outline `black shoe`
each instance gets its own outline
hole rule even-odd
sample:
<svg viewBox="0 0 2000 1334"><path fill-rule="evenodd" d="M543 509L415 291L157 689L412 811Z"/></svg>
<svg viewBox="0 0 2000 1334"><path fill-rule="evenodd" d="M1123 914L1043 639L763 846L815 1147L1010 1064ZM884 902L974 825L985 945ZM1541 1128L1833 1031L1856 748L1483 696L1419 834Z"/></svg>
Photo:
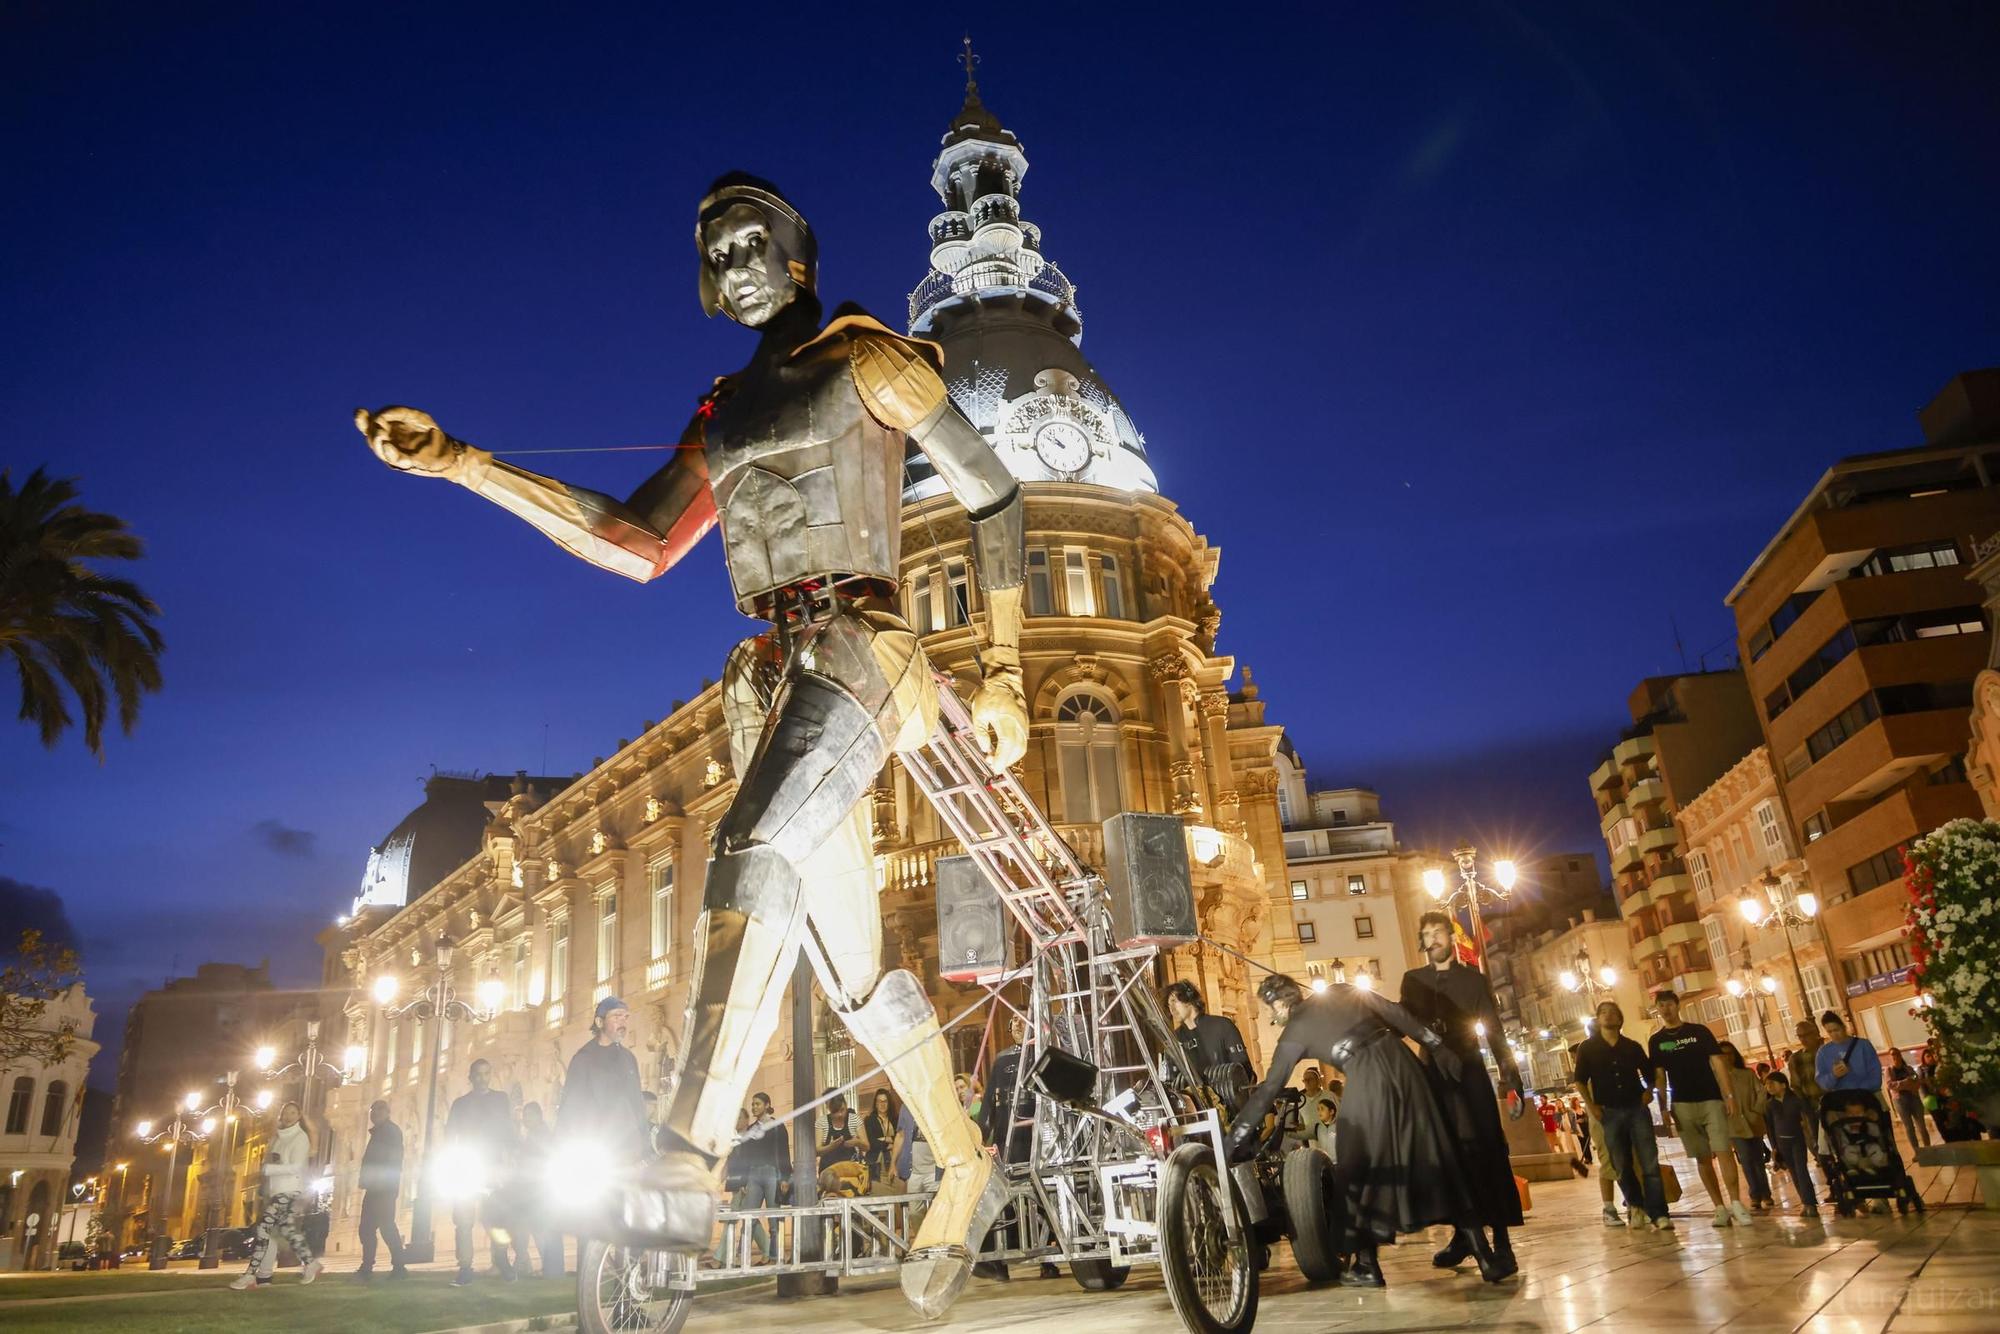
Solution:
<svg viewBox="0 0 2000 1334"><path fill-rule="evenodd" d="M392 1269L388 1276L390 1279L401 1280L409 1278L409 1272L406 1267L399 1265Z"/></svg>
<svg viewBox="0 0 2000 1334"><path fill-rule="evenodd" d="M1510 1246L1497 1250L1488 1244L1483 1232L1478 1229L1460 1229L1458 1235L1466 1238L1483 1280L1489 1283L1498 1283L1518 1272L1518 1265L1515 1260Z"/></svg>
<svg viewBox="0 0 2000 1334"><path fill-rule="evenodd" d="M474 1281L471 1273L464 1271L460 1271L449 1285L456 1288L470 1287Z"/></svg>
<svg viewBox="0 0 2000 1334"><path fill-rule="evenodd" d="M1357 1255L1352 1264L1344 1269L1338 1280L1339 1286L1379 1288L1386 1287L1386 1281L1380 1270L1377 1256L1371 1255Z"/></svg>
<svg viewBox="0 0 2000 1334"><path fill-rule="evenodd" d="M972 1269L972 1275L979 1278L1000 1281L1010 1281L1011 1276L1006 1265L998 1261L977 1262Z"/></svg>
<svg viewBox="0 0 2000 1334"><path fill-rule="evenodd" d="M372 1269L363 1268L355 1271L356 1276L362 1283L371 1283L374 1277Z"/></svg>
<svg viewBox="0 0 2000 1334"><path fill-rule="evenodd" d="M1472 1257L1474 1253L1465 1228L1455 1231L1452 1240L1443 1248L1435 1253L1432 1258L1432 1264L1439 1269L1454 1269L1465 1260Z"/></svg>
<svg viewBox="0 0 2000 1334"><path fill-rule="evenodd" d="M1053 1279L1061 1277L1061 1272L1056 1264L1044 1261L1040 1264L1038 1276L1043 1279Z"/></svg>

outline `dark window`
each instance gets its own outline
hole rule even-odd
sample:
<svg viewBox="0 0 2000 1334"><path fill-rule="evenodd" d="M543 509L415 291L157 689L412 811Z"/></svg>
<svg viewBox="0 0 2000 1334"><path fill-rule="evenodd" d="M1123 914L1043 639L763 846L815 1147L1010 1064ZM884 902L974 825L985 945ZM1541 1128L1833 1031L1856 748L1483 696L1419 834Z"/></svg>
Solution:
<svg viewBox="0 0 2000 1334"><path fill-rule="evenodd" d="M1300 943L1316 943L1316 929L1313 922L1299 922L1297 926Z"/></svg>
<svg viewBox="0 0 2000 1334"><path fill-rule="evenodd" d="M1883 714L1901 714L1940 710L1969 710L1972 699L1971 682L1919 683L1881 687L1874 693Z"/></svg>
<svg viewBox="0 0 2000 1334"><path fill-rule="evenodd" d="M1900 846L1884 850L1848 869L1847 876L1852 894L1859 895L1901 878L1903 874L1903 855Z"/></svg>
<svg viewBox="0 0 2000 1334"><path fill-rule="evenodd" d="M1955 757L1944 765L1928 774L1926 781L1932 785L1943 785L1957 783L1966 783L1970 781L1963 756Z"/></svg>
<svg viewBox="0 0 2000 1334"><path fill-rule="evenodd" d="M1857 646L1854 628L1844 626L1787 678L1785 685L1791 699L1796 700L1838 663L1854 652Z"/></svg>
<svg viewBox="0 0 2000 1334"><path fill-rule="evenodd" d="M1795 594L1784 602L1773 614L1766 626L1770 643L1782 637L1812 603L1817 600L1822 590L1815 589Z"/></svg>
<svg viewBox="0 0 2000 1334"><path fill-rule="evenodd" d="M1863 696L1807 739L1806 748L1811 757L1811 762L1818 762L1853 735L1880 717L1880 708L1874 695L1870 693Z"/></svg>
<svg viewBox="0 0 2000 1334"><path fill-rule="evenodd" d="M1029 615L1045 616L1053 613L1052 583L1046 550L1036 549L1027 552L1027 611Z"/></svg>
<svg viewBox="0 0 2000 1334"><path fill-rule="evenodd" d="M1789 707L1792 701L1790 690L1786 684L1782 683L1766 697L1764 704L1767 720L1775 720Z"/></svg>
<svg viewBox="0 0 2000 1334"><path fill-rule="evenodd" d="M1809 817L1804 823L1803 828L1806 841L1811 842L1823 836L1829 828L1827 813L1823 810Z"/></svg>
<svg viewBox="0 0 2000 1334"><path fill-rule="evenodd" d="M14 1082L5 1123L5 1134L26 1134L32 1101L34 1082L30 1076L20 1076Z"/></svg>
<svg viewBox="0 0 2000 1334"><path fill-rule="evenodd" d="M66 1082L58 1080L50 1083L46 1091L40 1134L44 1136L55 1136L60 1134L65 1113L68 1095Z"/></svg>
<svg viewBox="0 0 2000 1334"><path fill-rule="evenodd" d="M1747 647L1749 661L1754 662L1760 660L1773 644L1774 639L1768 624L1758 628L1750 637Z"/></svg>

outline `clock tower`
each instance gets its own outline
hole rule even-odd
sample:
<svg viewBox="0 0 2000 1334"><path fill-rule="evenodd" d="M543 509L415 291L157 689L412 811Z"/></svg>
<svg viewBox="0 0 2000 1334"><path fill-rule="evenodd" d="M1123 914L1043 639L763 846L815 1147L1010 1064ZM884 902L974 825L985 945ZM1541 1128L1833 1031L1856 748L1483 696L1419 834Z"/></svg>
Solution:
<svg viewBox="0 0 2000 1334"><path fill-rule="evenodd" d="M1081 350L1082 320L1073 283L1042 253L1040 228L1022 218L1018 192L1029 165L1020 143L981 102L968 43L965 101L943 139L930 181L944 208L930 223L930 272L909 298L909 329L944 346L950 394L961 411L987 436L1015 476L1025 482L1082 482L1133 492L1158 491L1141 433ZM920 454L912 450L907 500L927 499L943 489Z"/></svg>

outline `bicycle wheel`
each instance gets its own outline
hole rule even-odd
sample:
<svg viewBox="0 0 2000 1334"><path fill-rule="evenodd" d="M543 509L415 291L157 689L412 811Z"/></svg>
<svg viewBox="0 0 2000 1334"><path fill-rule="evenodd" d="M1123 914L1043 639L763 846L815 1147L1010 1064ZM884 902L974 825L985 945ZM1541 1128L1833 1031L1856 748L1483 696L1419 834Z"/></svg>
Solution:
<svg viewBox="0 0 2000 1334"><path fill-rule="evenodd" d="M578 1259L578 1327L582 1334L677 1334L686 1321L693 1302L693 1291L667 1286L670 1278L691 1276L691 1258L629 1248L599 1240L585 1241Z"/></svg>
<svg viewBox="0 0 2000 1334"><path fill-rule="evenodd" d="M1194 1141L1178 1147L1161 1167L1159 1194L1159 1234L1162 1274L1173 1306L1187 1328L1199 1334L1247 1334L1254 1324L1260 1290L1253 1241L1246 1223L1232 1241L1227 1232L1222 1191L1234 1188L1225 1172L1221 1174L1210 1146ZM1235 1201L1241 1220L1243 1205L1239 1195Z"/></svg>

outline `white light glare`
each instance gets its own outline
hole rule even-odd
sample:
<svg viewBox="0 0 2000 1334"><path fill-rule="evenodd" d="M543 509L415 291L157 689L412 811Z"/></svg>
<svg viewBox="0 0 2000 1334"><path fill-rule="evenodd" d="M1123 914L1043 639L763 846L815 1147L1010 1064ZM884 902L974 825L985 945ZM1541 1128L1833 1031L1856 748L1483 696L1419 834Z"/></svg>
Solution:
<svg viewBox="0 0 2000 1334"><path fill-rule="evenodd" d="M1373 991L1375 983L1371 974L1364 970L1359 972L1352 984L1362 991Z"/></svg>
<svg viewBox="0 0 2000 1334"><path fill-rule="evenodd" d="M1311 979L1311 989L1316 994L1323 993L1328 989L1328 984L1325 978L1321 976L1316 976Z"/></svg>
<svg viewBox="0 0 2000 1334"><path fill-rule="evenodd" d="M259 1071L269 1071L275 1063L276 1053L274 1046L266 1044L256 1048L254 1055L254 1063Z"/></svg>
<svg viewBox="0 0 2000 1334"><path fill-rule="evenodd" d="M1434 899L1442 899L1446 892L1446 882L1443 870L1437 867L1430 867L1423 872L1422 879L1423 888Z"/></svg>
<svg viewBox="0 0 2000 1334"><path fill-rule="evenodd" d="M1501 859L1494 862L1494 872L1495 878L1501 889L1510 891L1518 880L1518 869L1514 861L1506 859Z"/></svg>
<svg viewBox="0 0 2000 1334"><path fill-rule="evenodd" d="M433 1187L440 1198L447 1200L468 1200L476 1198L487 1189L487 1167L480 1154L468 1146L447 1144L439 1149L431 1167Z"/></svg>
<svg viewBox="0 0 2000 1334"><path fill-rule="evenodd" d="M397 978L391 974L382 974L375 979L372 985L372 995L378 1004L387 1005L395 999L399 986Z"/></svg>

